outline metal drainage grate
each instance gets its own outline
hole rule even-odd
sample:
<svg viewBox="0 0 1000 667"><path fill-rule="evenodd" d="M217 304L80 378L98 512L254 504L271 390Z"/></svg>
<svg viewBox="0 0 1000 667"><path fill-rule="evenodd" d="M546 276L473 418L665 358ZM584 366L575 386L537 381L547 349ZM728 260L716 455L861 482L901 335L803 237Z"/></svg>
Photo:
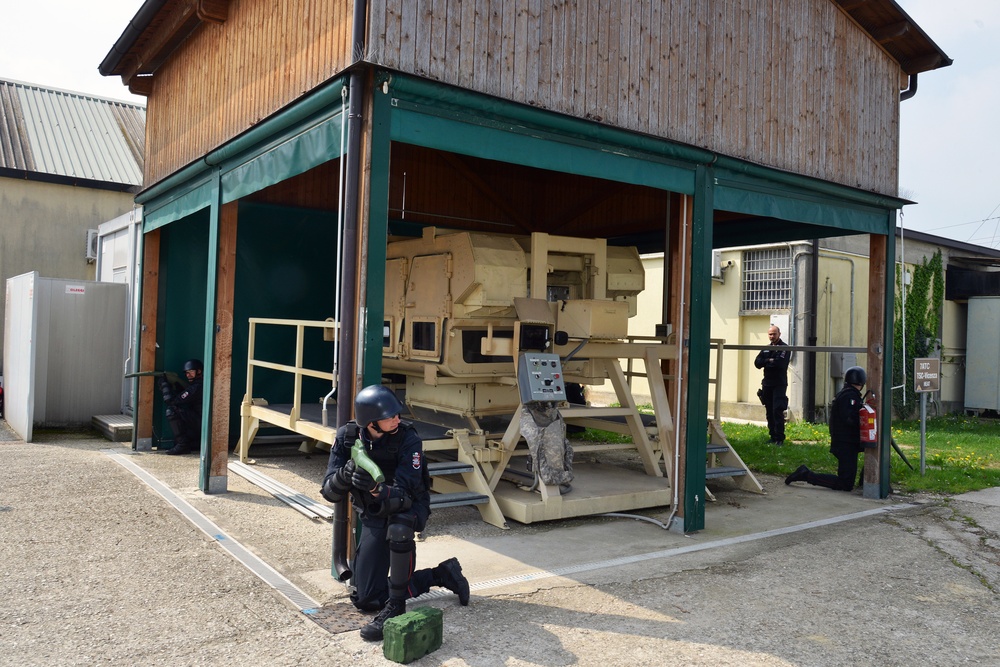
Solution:
<svg viewBox="0 0 1000 667"><path fill-rule="evenodd" d="M373 615L360 612L354 605L349 603L335 603L316 608L302 610L308 617L330 633L337 634L357 630L369 623Z"/></svg>

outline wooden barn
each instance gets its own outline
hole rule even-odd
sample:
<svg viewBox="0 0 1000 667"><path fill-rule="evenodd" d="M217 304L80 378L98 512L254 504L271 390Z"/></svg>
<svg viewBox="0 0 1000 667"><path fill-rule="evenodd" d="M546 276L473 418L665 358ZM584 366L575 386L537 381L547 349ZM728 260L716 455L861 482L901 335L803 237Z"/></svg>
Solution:
<svg viewBox="0 0 1000 667"><path fill-rule="evenodd" d="M897 196L900 102L916 92L917 75L952 63L894 0L638 0L631 2L540 0L286 0L146 0L100 66L101 74L119 76L132 92L147 96L144 205L140 370L175 369L188 357L204 357L206 371L200 488L207 492L225 491L230 446L248 447L247 432L264 421L328 443L333 426L349 419L354 391L387 377L415 395L428 386L441 395L472 387L430 365L400 361L401 350L421 350L426 361L441 362L451 342L437 339L449 316L407 301L399 321L392 318L392 241L459 233L480 237L532 239L533 274L560 272L568 239L599 240L581 261L591 277L607 270L619 248L666 253L661 321L640 353L659 364L664 407L641 457L648 477L667 479L647 497L667 500L686 532L704 528L709 351L711 250L741 245L860 234L870 235L868 339L869 384L888 396L892 330L895 213L907 202ZM502 469L516 444L471 419L481 407L477 393L464 417L481 426L451 430L458 459L478 467L447 487L491 496L488 504L517 519L499 492ZM519 344L494 331L514 310L489 298L489 279L443 299L470 318L492 314L470 358L509 359ZM151 380L137 383L136 443L157 441L165 427ZM888 495L888 427L868 460L865 494ZM563 243L542 261L536 240ZM408 374L404 382L385 371L391 361ZM615 363L590 371L616 379ZM257 401L293 406L280 415ZM325 417L331 386L337 387L335 408ZM324 411L323 421L307 416L306 404ZM491 390L499 396L510 382L499 377ZM547 299L533 284L529 298ZM546 510L543 519L572 515ZM518 309L518 323L535 322Z"/></svg>

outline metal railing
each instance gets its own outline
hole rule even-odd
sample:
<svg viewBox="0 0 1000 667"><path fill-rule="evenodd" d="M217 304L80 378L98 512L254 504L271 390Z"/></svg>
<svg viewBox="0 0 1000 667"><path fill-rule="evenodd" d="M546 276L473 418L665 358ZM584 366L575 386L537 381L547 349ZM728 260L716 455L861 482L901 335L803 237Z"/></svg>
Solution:
<svg viewBox="0 0 1000 667"><path fill-rule="evenodd" d="M714 385L714 390L711 402L713 406L712 419L719 420L721 413L721 405L722 383L719 376L723 368L723 356L726 351L748 351L759 352L768 346L760 344L726 344L725 339L710 339L710 347L716 350L715 376L710 376L707 381L710 385ZM786 350L793 352L847 353L868 353L867 347L844 346L785 346ZM643 378L648 380L648 374L634 369L634 358L628 358L625 370L625 377L630 388L634 378ZM665 343L667 339L663 337L647 336L628 336L628 342L640 342L644 341ZM664 379L673 379L673 376L664 375Z"/></svg>
<svg viewBox="0 0 1000 667"><path fill-rule="evenodd" d="M254 369L263 368L291 374L293 378L293 401L289 417L292 422L298 421L301 415L302 401L302 377L309 377L327 380L333 384L336 380L333 370L327 371L309 369L303 366L305 337L304 333L307 328L314 328L335 331L339 325L332 321L315 321L262 318L249 318L249 327L246 394L243 402L248 403L254 398L253 389ZM260 360L255 357L256 334L258 325L295 327L295 356L293 365L284 364ZM328 338L324 332L324 339Z"/></svg>

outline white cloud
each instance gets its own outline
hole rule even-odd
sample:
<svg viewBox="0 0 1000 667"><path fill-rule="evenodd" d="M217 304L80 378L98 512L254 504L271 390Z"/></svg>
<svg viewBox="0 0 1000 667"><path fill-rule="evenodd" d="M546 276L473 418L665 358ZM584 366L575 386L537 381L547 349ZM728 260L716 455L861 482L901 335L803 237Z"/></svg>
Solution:
<svg viewBox="0 0 1000 667"><path fill-rule="evenodd" d="M997 39L1000 35L1000 3L993 0L958 0L951 2L936 0L906 0L900 3L905 10L954 62L952 66L921 74L916 96L901 104L901 139L900 188L920 204L903 209L906 227L941 235L990 245L996 221L978 222L996 214L1000 193L996 186L1000 172L994 159L1000 149L1000 132L996 131L995 110L1000 108L1000 67L995 56Z"/></svg>
<svg viewBox="0 0 1000 667"><path fill-rule="evenodd" d="M77 0L31 0L5 3L2 16L4 25L3 45L0 49L0 77L46 86L144 104L144 98L131 95L118 77L102 77L97 68L142 5L142 0L104 0L94 3Z"/></svg>

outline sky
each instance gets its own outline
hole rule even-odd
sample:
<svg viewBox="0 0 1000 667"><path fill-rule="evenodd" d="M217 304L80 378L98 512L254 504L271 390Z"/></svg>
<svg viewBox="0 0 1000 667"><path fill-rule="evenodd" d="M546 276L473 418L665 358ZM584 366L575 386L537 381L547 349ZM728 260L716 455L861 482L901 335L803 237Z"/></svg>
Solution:
<svg viewBox="0 0 1000 667"><path fill-rule="evenodd" d="M954 62L952 66L919 75L917 95L901 104L900 196L919 203L903 208L902 223L905 228L1000 249L1000 132L994 119L1000 106L1000 59L997 55L1000 38L1000 0L896 0L900 5ZM118 77L102 77L96 69L142 5L142 0L99 0L93 3L76 0L9 1L3 8L5 30L0 47L0 77L141 104L145 98L131 95Z"/></svg>

